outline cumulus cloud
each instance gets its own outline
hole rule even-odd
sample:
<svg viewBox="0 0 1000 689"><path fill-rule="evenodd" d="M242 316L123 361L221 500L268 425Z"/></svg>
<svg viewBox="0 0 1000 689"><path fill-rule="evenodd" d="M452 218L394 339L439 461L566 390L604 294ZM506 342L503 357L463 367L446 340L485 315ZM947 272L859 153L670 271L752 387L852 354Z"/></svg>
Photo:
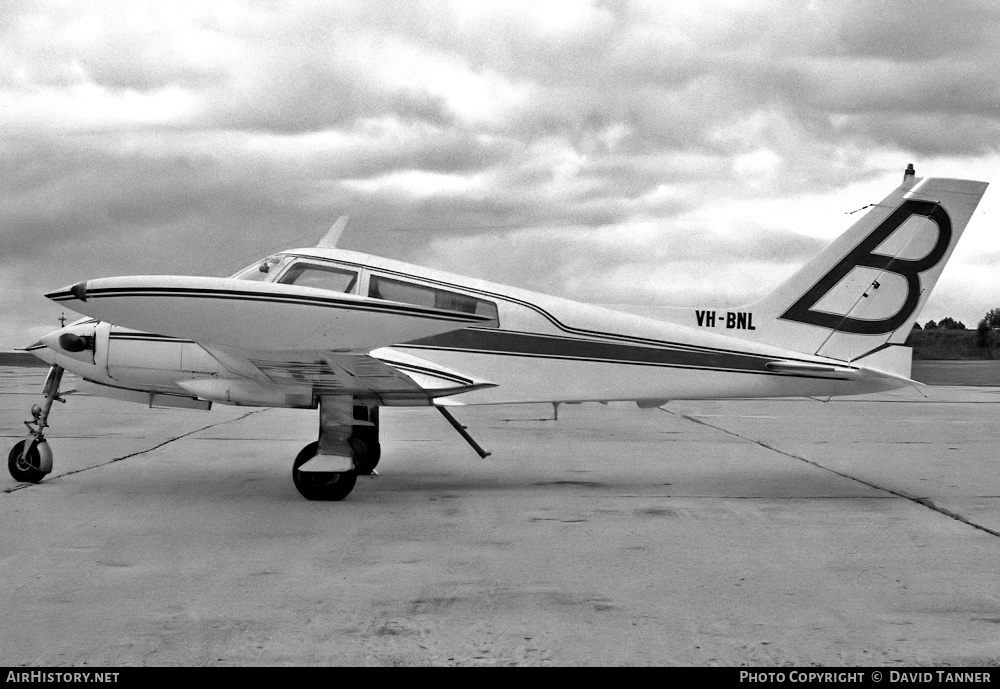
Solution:
<svg viewBox="0 0 1000 689"><path fill-rule="evenodd" d="M922 173L989 174L1000 142L1000 61L993 46L1000 15L992 3L877 2L671 3L648 1L412 2L54 2L26 0L7 4L0 22L0 216L8 286L0 300L7 328L0 348L25 344L18 331L55 316L40 293L88 276L147 272L225 274L275 249L313 243L342 212L353 216L343 243L354 248L593 301L736 303L755 297L852 221L845 213L882 197L912 160ZM1000 295L977 283L975 306L953 316L971 322ZM953 285L949 303L961 303Z"/></svg>

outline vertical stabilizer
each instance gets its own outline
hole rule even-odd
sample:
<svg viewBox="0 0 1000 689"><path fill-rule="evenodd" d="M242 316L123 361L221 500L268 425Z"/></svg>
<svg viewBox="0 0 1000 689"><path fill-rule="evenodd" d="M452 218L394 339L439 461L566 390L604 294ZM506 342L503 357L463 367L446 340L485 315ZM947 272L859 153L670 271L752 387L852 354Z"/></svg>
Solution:
<svg viewBox="0 0 1000 689"><path fill-rule="evenodd" d="M767 297L743 309L752 313L757 329L733 332L738 336L794 350L849 361L873 354L877 349L903 344L988 185L984 182L941 178L918 179L908 172L902 184L809 263Z"/></svg>

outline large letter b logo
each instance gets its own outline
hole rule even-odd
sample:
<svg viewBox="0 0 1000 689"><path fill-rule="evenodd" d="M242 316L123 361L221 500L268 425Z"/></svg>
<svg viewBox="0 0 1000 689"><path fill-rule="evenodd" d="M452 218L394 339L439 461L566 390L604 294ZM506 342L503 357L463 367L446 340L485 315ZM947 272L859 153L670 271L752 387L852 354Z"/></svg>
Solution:
<svg viewBox="0 0 1000 689"><path fill-rule="evenodd" d="M934 202L906 200L900 206L784 313L779 318L851 333L875 335L893 332L906 322L917 306L920 295L919 274L937 265L947 251L952 235L950 218L944 208ZM858 319L839 314L813 310L814 306L856 267L866 267L898 274L905 279L908 290L904 302L895 314L879 320ZM937 241L932 250L921 259L909 260L873 253L888 237L914 215L927 217L936 224L938 231Z"/></svg>

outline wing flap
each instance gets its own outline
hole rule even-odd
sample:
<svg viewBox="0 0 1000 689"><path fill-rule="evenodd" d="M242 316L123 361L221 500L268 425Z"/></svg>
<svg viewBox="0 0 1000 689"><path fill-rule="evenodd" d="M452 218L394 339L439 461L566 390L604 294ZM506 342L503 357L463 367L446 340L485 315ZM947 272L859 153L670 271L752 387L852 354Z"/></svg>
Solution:
<svg viewBox="0 0 1000 689"><path fill-rule="evenodd" d="M213 355L221 354L220 362L231 372L243 371L247 374L239 379L206 379L186 381L180 384L183 389L204 399L237 404L262 404L266 406L309 406L314 397L320 395L350 395L375 399L384 404L432 404L433 400L496 385L492 382L472 377L423 359L387 348L376 350L368 354L347 354L324 352L271 352L227 349L223 352L217 349L211 350Z"/></svg>
<svg viewBox="0 0 1000 689"><path fill-rule="evenodd" d="M495 383L482 379L478 379L419 357L414 356L391 348L382 348L370 352L372 358L379 361L386 366L403 373L423 389L431 392L459 388L464 388L462 392L489 387L496 387Z"/></svg>

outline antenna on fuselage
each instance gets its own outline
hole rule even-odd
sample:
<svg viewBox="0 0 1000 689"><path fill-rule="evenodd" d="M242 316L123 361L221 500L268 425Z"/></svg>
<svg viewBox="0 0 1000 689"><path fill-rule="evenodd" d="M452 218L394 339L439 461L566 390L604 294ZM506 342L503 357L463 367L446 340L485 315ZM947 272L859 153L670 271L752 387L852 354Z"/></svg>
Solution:
<svg viewBox="0 0 1000 689"><path fill-rule="evenodd" d="M323 237L316 246L320 248L335 248L346 226L349 216L345 215L339 217L327 233Z"/></svg>

